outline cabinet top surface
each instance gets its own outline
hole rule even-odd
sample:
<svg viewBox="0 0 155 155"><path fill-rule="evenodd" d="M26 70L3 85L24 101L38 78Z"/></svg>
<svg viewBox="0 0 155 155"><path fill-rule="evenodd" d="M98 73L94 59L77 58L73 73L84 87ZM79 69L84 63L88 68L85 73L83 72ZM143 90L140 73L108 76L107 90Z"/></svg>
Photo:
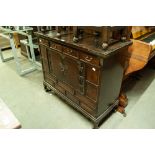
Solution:
<svg viewBox="0 0 155 155"><path fill-rule="evenodd" d="M109 47L105 50L102 49L101 44L101 39L99 38L96 39L90 35L86 35L80 40L77 43L73 42L73 33L63 34L62 33L61 37L57 37L57 32L55 31L52 31L48 32L44 32L46 33L41 32L37 32L34 34L38 37L42 38L59 43L63 45L67 45L74 48L79 48L77 49L83 50L94 55L96 55L105 58L117 53L121 48L128 46L132 44L132 41L119 42L112 44L114 45L109 45Z"/></svg>

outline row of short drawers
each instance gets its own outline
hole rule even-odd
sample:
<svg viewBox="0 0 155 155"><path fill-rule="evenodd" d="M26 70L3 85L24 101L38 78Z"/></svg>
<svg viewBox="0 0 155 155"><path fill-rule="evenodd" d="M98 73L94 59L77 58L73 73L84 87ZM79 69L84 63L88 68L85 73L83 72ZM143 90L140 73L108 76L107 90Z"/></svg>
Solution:
<svg viewBox="0 0 155 155"><path fill-rule="evenodd" d="M100 59L93 55L88 54L84 52L78 52L80 51L75 49L62 45L61 45L57 43L51 42L53 41L49 41L45 39L40 38L42 39L39 39L39 43L46 46L63 53L72 57L76 59L79 59L87 63L91 63L90 64L99 66L100 64Z"/></svg>
<svg viewBox="0 0 155 155"><path fill-rule="evenodd" d="M65 84L61 82L56 80L56 79L51 77L51 75L49 78L48 74L44 73L45 79L46 83L47 82L57 90L60 92L76 104L85 110L89 113L93 115L94 114L95 114L97 106L97 104L98 103L94 102L85 96L81 95L79 92L75 92L73 93L68 86L64 86Z"/></svg>

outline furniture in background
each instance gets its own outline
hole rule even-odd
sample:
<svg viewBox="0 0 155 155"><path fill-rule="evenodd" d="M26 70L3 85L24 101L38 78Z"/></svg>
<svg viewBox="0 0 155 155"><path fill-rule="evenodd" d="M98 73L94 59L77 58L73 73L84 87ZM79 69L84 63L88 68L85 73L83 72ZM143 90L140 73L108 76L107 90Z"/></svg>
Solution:
<svg viewBox="0 0 155 155"><path fill-rule="evenodd" d="M129 49L120 53L120 61L127 67L124 67L124 74L123 81L125 81L129 76L145 67L148 62L155 56L155 27L151 26L133 26L131 30L131 35L130 37L133 43L129 48ZM125 110L126 105L127 107L128 101L126 94L122 91L120 94L120 105L117 111L124 112ZM135 77L138 78L138 77L139 76ZM122 86L123 88L123 83Z"/></svg>
<svg viewBox="0 0 155 155"><path fill-rule="evenodd" d="M16 64L17 73L22 76L26 74L30 73L35 70L38 69L40 69L41 65L40 63L38 64L35 57L34 50L34 45L32 39L31 30L32 32L33 28L22 26L24 27L0 27L0 32L1 30L0 36L1 36L7 39L10 43L12 51L13 56L9 57L10 58L5 58L0 45L0 56L2 60L2 62L5 62L14 59ZM14 34L18 34L16 33L24 35L27 37L28 37L28 42L27 46L31 47L30 48L31 58L29 55L28 57L28 59L31 64L31 66L25 69L22 68L22 65L20 61L18 56L18 52L17 47L14 40ZM29 52L28 51L28 56L29 54Z"/></svg>

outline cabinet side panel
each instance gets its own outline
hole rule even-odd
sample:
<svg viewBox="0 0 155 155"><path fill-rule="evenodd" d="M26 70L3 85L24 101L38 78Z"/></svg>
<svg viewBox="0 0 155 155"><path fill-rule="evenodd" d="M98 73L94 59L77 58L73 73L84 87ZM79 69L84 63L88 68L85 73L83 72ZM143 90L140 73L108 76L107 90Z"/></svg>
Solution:
<svg viewBox="0 0 155 155"><path fill-rule="evenodd" d="M101 84L99 96L98 115L97 113L98 117L100 115L111 106L118 97L120 92L121 86L123 75L123 67L119 62L116 56L116 55L113 56L106 59L104 59L103 63L103 67L101 73Z"/></svg>

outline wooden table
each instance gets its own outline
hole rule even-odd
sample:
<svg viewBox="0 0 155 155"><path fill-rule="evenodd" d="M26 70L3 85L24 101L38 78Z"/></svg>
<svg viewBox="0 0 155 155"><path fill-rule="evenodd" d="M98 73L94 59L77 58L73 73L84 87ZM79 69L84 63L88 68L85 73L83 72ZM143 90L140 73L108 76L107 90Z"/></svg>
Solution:
<svg viewBox="0 0 155 155"><path fill-rule="evenodd" d="M21 128L21 124L20 123L15 116L7 106L2 100L1 98L0 100L0 129L16 129Z"/></svg>

